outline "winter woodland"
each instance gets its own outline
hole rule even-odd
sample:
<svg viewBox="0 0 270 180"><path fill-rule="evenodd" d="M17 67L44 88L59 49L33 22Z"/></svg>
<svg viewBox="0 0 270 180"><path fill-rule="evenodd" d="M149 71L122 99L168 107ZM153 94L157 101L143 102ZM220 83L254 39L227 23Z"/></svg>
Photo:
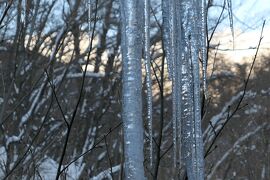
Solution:
<svg viewBox="0 0 270 180"><path fill-rule="evenodd" d="M147 179L187 179L191 180L216 179L270 179L270 153L269 131L270 103L266 100L270 98L269 72L269 57L260 55L260 46L263 39L265 20L258 29L257 40L252 57L244 63L234 63L224 56L221 51L237 51L237 38L239 34L235 25L234 7L231 0L67 0L2 0L0 4L0 133L0 179L66 179L70 180L85 179L95 180L112 179L142 180ZM228 22L227 27L231 41L229 50L220 49L218 28Z"/></svg>

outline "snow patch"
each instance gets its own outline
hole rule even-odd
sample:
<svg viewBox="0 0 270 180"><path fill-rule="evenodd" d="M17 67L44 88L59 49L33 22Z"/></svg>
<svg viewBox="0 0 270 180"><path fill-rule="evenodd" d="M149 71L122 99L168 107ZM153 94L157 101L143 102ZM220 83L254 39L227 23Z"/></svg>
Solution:
<svg viewBox="0 0 270 180"><path fill-rule="evenodd" d="M244 113L248 115L249 114L254 114L261 110L262 108L262 106L260 105L253 104L250 108L245 110Z"/></svg>
<svg viewBox="0 0 270 180"><path fill-rule="evenodd" d="M7 51L7 48L2 46L0 46L0 51Z"/></svg>
<svg viewBox="0 0 270 180"><path fill-rule="evenodd" d="M55 179L57 172L58 164L59 163L54 160L50 158L46 158L39 166L38 169L43 180L48 180ZM68 167L66 172L67 174L67 179L70 180L74 180L79 179L81 173L84 168L84 164L80 163L73 163ZM79 164L81 165L78 165Z"/></svg>
<svg viewBox="0 0 270 180"><path fill-rule="evenodd" d="M50 158L48 158L44 160L40 165L38 169L39 169L40 175L41 176L43 180L46 180L55 179L57 173L58 163L57 163L53 160Z"/></svg>
<svg viewBox="0 0 270 180"><path fill-rule="evenodd" d="M2 145L2 147L0 147L0 179L2 179L3 178L5 174L4 169L7 159L7 154L5 149Z"/></svg>
<svg viewBox="0 0 270 180"><path fill-rule="evenodd" d="M111 174L111 169L106 169L108 170L105 170L97 175L97 176L90 178L90 180L97 180L108 179L112 179ZM117 165L113 167L112 168L112 173L118 172L121 168L121 165Z"/></svg>
<svg viewBox="0 0 270 180"><path fill-rule="evenodd" d="M1 96L0 98L0 103L1 105L4 101L4 100Z"/></svg>
<svg viewBox="0 0 270 180"><path fill-rule="evenodd" d="M102 160L105 156L106 155L106 151L102 153L98 156L98 161Z"/></svg>
<svg viewBox="0 0 270 180"><path fill-rule="evenodd" d="M17 136L14 135L10 137L7 137L6 143L6 147L7 146L11 143L17 142L21 140L21 138L24 133L24 131L21 131L19 135Z"/></svg>

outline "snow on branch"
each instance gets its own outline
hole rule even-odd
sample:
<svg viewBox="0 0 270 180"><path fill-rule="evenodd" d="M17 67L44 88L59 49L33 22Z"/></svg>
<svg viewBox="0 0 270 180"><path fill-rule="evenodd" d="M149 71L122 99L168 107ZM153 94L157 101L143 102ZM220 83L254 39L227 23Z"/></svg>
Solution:
<svg viewBox="0 0 270 180"><path fill-rule="evenodd" d="M36 95L32 102L30 109L22 116L21 121L19 126L21 127L22 125L26 123L32 114L34 110L39 102L43 89L44 90L46 83L47 82L43 82L43 84L41 85L37 91L38 92L33 92L37 94Z"/></svg>
<svg viewBox="0 0 270 180"><path fill-rule="evenodd" d="M20 132L18 136L14 135L6 138L6 147L10 146L8 145L12 143L19 142L21 140L23 133L24 135L24 130L20 131Z"/></svg>
<svg viewBox="0 0 270 180"><path fill-rule="evenodd" d="M240 144L247 140L249 138L257 133L264 128L267 124L268 123L265 123L260 126L259 126L254 130L249 132L241 137L234 143L232 147L225 152L219 161L217 161L217 162L212 169L210 174L207 177L207 179L212 179L213 176L216 171L221 164L228 158L231 153L235 152L241 147ZM270 128L270 126L266 127L269 128Z"/></svg>
<svg viewBox="0 0 270 180"><path fill-rule="evenodd" d="M112 179L111 174L111 168L107 169L98 174L98 175L91 178L89 179L91 180L95 180L108 179ZM112 173L116 173L117 172L121 169L121 165L117 165L113 167L112 168Z"/></svg>
<svg viewBox="0 0 270 180"><path fill-rule="evenodd" d="M104 77L106 75L102 73L100 73L86 72L86 73L85 77L100 78ZM68 75L67 73L67 78L79 78L83 77L83 73L69 73Z"/></svg>
<svg viewBox="0 0 270 180"><path fill-rule="evenodd" d="M205 143L209 142L214 138L215 134L214 132L218 132L222 126L222 125L226 120L226 119L228 112L228 107L231 106L239 100L243 94L243 91L240 91L239 93L234 96L228 101L226 102L221 111L221 112L211 118L210 122L211 122L206 129L203 134L203 138L206 139L205 142ZM253 96L254 94L255 93L251 91L247 91L245 95L245 98L248 98ZM214 126L214 130L213 128Z"/></svg>

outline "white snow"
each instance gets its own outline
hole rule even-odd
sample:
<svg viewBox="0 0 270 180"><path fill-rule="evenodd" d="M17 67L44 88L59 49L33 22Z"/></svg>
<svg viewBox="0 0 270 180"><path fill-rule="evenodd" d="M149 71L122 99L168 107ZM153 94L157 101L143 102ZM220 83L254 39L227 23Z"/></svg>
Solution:
<svg viewBox="0 0 270 180"><path fill-rule="evenodd" d="M248 115L249 114L254 114L261 110L262 108L262 106L260 105L253 104L250 108L245 110L244 113Z"/></svg>
<svg viewBox="0 0 270 180"><path fill-rule="evenodd" d="M48 180L55 179L57 172L58 163L53 160L50 158L46 158L40 165L38 168L38 169L43 180Z"/></svg>
<svg viewBox="0 0 270 180"><path fill-rule="evenodd" d="M96 176L89 179L92 180L97 180L108 179L112 179L111 174L111 170L110 168L108 169L103 171ZM121 169L121 165L117 165L113 167L112 166L112 171L113 173L117 172Z"/></svg>
<svg viewBox="0 0 270 180"><path fill-rule="evenodd" d="M90 71L86 72L85 78L86 77L93 77L98 78L103 77L106 75L103 73L99 73L89 72ZM83 73L69 73L68 75L67 73L67 78L82 78L83 77Z"/></svg>
<svg viewBox="0 0 270 180"><path fill-rule="evenodd" d="M5 164L7 160L7 154L5 149L2 145L0 148L0 179L3 178L4 174L4 170Z"/></svg>
<svg viewBox="0 0 270 180"><path fill-rule="evenodd" d="M40 172L40 176L41 176L43 180L48 180L55 179L57 172L58 164L59 163L50 158L46 157L43 162L39 165L38 170ZM81 173L84 168L85 164L84 164L80 162L78 163L74 163L69 166L66 172L67 174L67 180L75 180L79 179Z"/></svg>
<svg viewBox="0 0 270 180"><path fill-rule="evenodd" d="M0 98L0 103L1 105L4 101L4 100L1 96Z"/></svg>
<svg viewBox="0 0 270 180"><path fill-rule="evenodd" d="M105 156L106 155L106 151L103 152L99 155L97 159L98 159L98 161L102 160Z"/></svg>
<svg viewBox="0 0 270 180"><path fill-rule="evenodd" d="M12 135L14 136L7 137L6 142L6 146L7 146L11 143L20 141L22 136L24 133L24 131L20 131L20 134L18 136Z"/></svg>
<svg viewBox="0 0 270 180"><path fill-rule="evenodd" d="M0 46L0 51L7 51L7 48L2 46Z"/></svg>
<svg viewBox="0 0 270 180"><path fill-rule="evenodd" d="M16 83L14 83L14 87L16 95L17 94L19 94L19 90L17 86L16 87Z"/></svg>

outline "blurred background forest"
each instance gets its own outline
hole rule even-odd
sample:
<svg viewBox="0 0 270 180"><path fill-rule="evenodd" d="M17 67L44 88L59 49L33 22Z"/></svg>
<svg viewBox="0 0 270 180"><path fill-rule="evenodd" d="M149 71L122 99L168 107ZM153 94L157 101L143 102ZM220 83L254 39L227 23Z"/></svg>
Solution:
<svg viewBox="0 0 270 180"><path fill-rule="evenodd" d="M120 13L118 0L105 0L93 1L90 6L87 0L0 0L0 144L0 179L55 179L57 169L62 158L62 179L122 179L123 169L123 133L121 117L121 90ZM202 102L202 122L205 151L206 179L270 179L270 101L270 57L269 53L270 41L268 20L270 10L261 8L268 3L264 0L254 1L234 1L233 6L234 18L233 39L225 0L209 0L207 18L208 38L208 63L207 67L208 99ZM164 55L162 48L162 28L161 1L151 1L151 60L153 87L153 99L154 155L154 163L159 165L151 169L148 165L147 146L145 146L145 173L150 180L156 172L159 179L172 179L172 157L171 103L172 99L170 90L171 82L168 77L167 68L162 62ZM262 41L258 49L262 24L266 18L266 23ZM66 143L66 155L62 157L62 152ZM89 65L86 66L89 50ZM147 133L145 132L145 141L147 145ZM65 144L67 134L71 135ZM145 82L142 89L146 92ZM165 84L160 87L160 80ZM85 78L83 73L87 66ZM256 58L254 58L257 50L259 50ZM146 108L146 101L142 104Z"/></svg>

